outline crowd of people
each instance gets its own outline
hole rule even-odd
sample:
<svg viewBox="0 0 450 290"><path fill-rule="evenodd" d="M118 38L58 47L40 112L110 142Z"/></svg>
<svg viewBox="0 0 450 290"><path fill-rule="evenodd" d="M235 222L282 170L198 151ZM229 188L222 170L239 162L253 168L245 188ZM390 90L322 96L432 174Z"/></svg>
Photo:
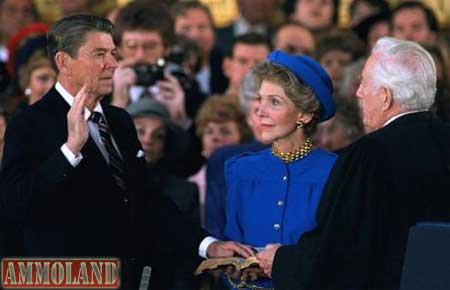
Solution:
<svg viewBox="0 0 450 290"><path fill-rule="evenodd" d="M151 264L155 271L152 289L398 289L408 229L418 221L450 221L447 194L450 190L450 63L449 41L432 9L421 1L401 1L395 6L384 0L352 0L349 7L350 27L338 27L340 0L236 0L238 15L229 25L216 27L210 6L195 0L162 1L154 0L135 0L95 16L91 1L60 1L62 17L52 24L41 19L33 0L0 0L0 256L112 256L122 258L122 288L135 290L142 267ZM261 267L253 281L212 271L206 278L191 275L201 258L237 255L246 257L256 255Z"/></svg>

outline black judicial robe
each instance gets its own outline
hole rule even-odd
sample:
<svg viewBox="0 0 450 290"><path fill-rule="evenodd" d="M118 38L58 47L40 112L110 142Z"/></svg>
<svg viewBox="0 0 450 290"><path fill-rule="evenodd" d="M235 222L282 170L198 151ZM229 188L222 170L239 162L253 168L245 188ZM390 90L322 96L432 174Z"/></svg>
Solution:
<svg viewBox="0 0 450 290"><path fill-rule="evenodd" d="M322 199L317 212L318 227L314 230L304 234L297 245L280 247L275 256L272 273L276 290L369 289L399 289L401 273L409 228L420 221L450 221L450 128L433 117L429 111L404 115L383 128L363 137L344 150L335 165L323 193Z"/></svg>

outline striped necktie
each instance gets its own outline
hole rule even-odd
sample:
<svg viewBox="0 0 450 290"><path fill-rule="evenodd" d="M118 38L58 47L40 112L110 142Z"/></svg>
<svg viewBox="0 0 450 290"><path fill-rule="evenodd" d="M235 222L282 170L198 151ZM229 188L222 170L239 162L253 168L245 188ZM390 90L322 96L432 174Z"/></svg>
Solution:
<svg viewBox="0 0 450 290"><path fill-rule="evenodd" d="M109 165L111 169L112 173L117 185L126 193L124 167L123 161L119 154L115 148L112 142L112 137L108 125L105 120L102 114L98 112L92 112L90 119L98 125L100 136L101 141L105 147L109 157Z"/></svg>

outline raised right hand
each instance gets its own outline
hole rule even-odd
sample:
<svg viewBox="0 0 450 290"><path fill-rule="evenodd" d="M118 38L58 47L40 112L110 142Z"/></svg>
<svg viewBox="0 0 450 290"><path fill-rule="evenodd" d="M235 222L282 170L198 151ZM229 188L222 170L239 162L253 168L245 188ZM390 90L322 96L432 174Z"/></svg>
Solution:
<svg viewBox="0 0 450 290"><path fill-rule="evenodd" d="M68 148L74 155L78 155L84 145L87 141L89 134L87 122L84 117L85 108L86 100L88 96L89 92L88 84L85 84L78 92L74 97L74 101L67 115L68 138L66 144Z"/></svg>

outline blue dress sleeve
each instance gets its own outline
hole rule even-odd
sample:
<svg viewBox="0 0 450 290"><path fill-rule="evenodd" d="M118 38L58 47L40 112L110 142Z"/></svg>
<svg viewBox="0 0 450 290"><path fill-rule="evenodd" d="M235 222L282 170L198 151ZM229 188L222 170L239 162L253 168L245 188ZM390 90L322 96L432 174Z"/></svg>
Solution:
<svg viewBox="0 0 450 290"><path fill-rule="evenodd" d="M225 238L231 240L242 242L243 240L243 233L242 229L239 224L239 220L238 216L240 200L239 202L239 183L240 177L237 168L237 158L230 158L225 164L225 178L227 191L226 202L226 222L224 234Z"/></svg>
<svg viewBox="0 0 450 290"><path fill-rule="evenodd" d="M207 184L205 206L205 221L204 221L206 229L211 235L219 239L224 239L223 234L226 221L225 213L226 197L226 187L224 173L224 160L221 155L213 154L208 161L206 173L207 177Z"/></svg>

